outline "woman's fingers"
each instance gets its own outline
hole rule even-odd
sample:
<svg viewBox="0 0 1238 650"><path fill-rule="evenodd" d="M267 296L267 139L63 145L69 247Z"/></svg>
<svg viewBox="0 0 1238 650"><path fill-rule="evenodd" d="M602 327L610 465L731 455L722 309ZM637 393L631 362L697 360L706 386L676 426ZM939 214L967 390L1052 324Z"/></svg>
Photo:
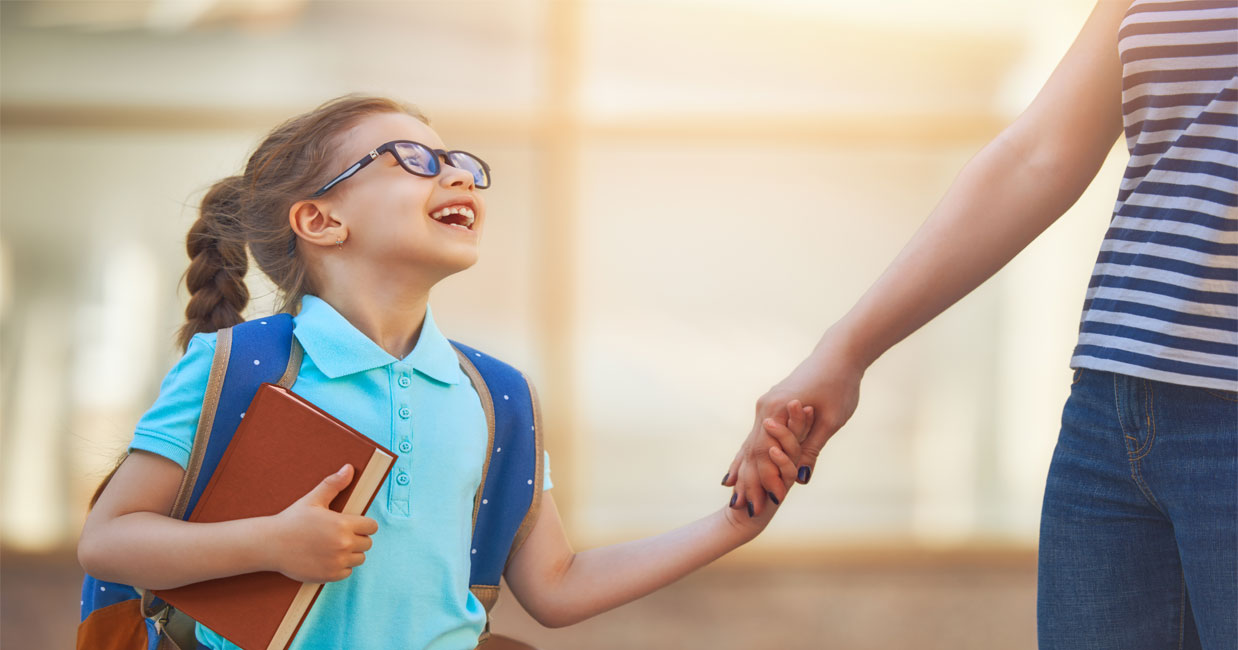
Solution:
<svg viewBox="0 0 1238 650"><path fill-rule="evenodd" d="M731 487L736 484L741 466L742 456L742 449L741 452L737 454L723 478L721 484L724 486Z"/></svg>
<svg viewBox="0 0 1238 650"><path fill-rule="evenodd" d="M802 455L799 461L799 467L797 480L802 484L807 484L810 479L819 455L833 433L821 422L814 422L809 434L801 446Z"/></svg>
<svg viewBox="0 0 1238 650"><path fill-rule="evenodd" d="M760 451L761 457L757 460L758 475L760 479L759 491L750 497L755 501L755 514L760 515L764 508L768 506L767 499L777 505L786 496L786 488L777 467L769 457L767 449L763 447Z"/></svg>

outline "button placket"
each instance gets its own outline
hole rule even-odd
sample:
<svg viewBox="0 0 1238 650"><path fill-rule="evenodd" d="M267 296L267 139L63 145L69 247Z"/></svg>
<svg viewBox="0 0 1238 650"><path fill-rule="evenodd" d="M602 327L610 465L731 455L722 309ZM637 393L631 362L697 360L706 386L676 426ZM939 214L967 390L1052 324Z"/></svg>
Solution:
<svg viewBox="0 0 1238 650"><path fill-rule="evenodd" d="M413 450L411 441L413 428L411 402L413 397L410 389L412 382L409 370L396 367L394 371L393 392L392 399L394 410L392 437L392 446L397 449L398 459L391 473L391 491L396 511L406 516L411 514L411 487L412 459L409 454Z"/></svg>

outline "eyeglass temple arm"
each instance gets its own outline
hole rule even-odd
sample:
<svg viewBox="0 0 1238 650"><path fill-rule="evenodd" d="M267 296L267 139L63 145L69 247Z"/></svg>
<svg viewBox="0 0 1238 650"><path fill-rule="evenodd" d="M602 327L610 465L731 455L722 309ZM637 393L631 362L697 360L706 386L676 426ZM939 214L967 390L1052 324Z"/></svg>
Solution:
<svg viewBox="0 0 1238 650"><path fill-rule="evenodd" d="M310 198L316 198L321 196L331 189L333 186L354 175L379 156L377 151L371 151L366 157L355 163L346 170L326 184L312 195Z"/></svg>

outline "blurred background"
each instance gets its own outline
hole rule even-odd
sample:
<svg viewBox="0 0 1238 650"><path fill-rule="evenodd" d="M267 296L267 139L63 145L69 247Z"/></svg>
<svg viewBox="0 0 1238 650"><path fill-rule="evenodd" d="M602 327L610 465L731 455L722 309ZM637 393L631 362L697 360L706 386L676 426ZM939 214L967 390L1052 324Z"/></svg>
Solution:
<svg viewBox="0 0 1238 650"><path fill-rule="evenodd" d="M431 301L444 332L524 368L541 392L558 501L573 541L580 549L665 531L722 507L731 493L717 484L751 425L755 399L789 372L869 285L925 218L967 160L1027 106L1092 9L1090 0L872 0L581 0L331 1L299 0L0 0L0 614L4 648L69 647L77 621L79 571L73 553L89 496L120 454L178 352L172 338L183 312L184 237L205 188L242 168L249 152L274 124L344 92L384 93L418 104L449 146L476 152L495 168L481 263L440 285ZM506 595L494 626L546 648L1034 648L1035 545L1043 484L1070 378L1067 365L1092 262L1109 217L1125 153L1117 149L1089 190L1068 214L994 279L880 360L867 374L859 411L824 452L810 486L797 488L762 538L665 591L570 629L542 630ZM255 276L252 316L270 309L274 296Z"/></svg>

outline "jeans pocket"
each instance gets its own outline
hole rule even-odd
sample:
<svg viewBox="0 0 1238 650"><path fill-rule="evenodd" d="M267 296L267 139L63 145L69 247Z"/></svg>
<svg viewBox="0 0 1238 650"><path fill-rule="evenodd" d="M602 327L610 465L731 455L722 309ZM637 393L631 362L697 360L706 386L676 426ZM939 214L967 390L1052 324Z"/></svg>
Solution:
<svg viewBox="0 0 1238 650"><path fill-rule="evenodd" d="M1074 371L1073 377L1071 385L1073 386L1082 380L1084 373L1084 368L1075 368Z"/></svg>
<svg viewBox="0 0 1238 650"><path fill-rule="evenodd" d="M1213 396L1226 401L1238 403L1238 392L1204 388L1203 391Z"/></svg>

